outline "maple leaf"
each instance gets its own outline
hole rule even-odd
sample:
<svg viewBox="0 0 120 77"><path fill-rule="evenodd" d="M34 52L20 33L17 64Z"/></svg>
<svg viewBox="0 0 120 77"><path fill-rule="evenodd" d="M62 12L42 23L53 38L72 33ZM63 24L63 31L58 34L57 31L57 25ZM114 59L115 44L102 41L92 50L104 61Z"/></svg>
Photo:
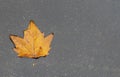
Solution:
<svg viewBox="0 0 120 77"><path fill-rule="evenodd" d="M43 33L39 30L34 22L34 21L31 20L28 26L28 27L24 32L24 37L22 38L15 35L10 35L10 38L15 45L14 51L18 54L19 57L35 58L40 58L38 57L46 56L48 55L51 48L50 47L51 42L53 38L54 34L52 33L45 37L44 34L45 33Z"/></svg>

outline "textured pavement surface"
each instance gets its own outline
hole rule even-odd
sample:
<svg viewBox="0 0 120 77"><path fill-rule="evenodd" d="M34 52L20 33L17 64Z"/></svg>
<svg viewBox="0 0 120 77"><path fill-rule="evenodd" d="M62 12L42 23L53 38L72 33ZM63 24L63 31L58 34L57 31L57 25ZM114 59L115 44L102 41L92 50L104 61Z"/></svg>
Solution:
<svg viewBox="0 0 120 77"><path fill-rule="evenodd" d="M118 0L0 0L0 76L3 77L120 77L120 1ZM14 34L23 37L23 30L25 30L28 26L29 20L33 19L37 25L45 34L46 35L54 31L55 35L55 36L51 46L52 46L52 48L50 52L50 55L44 58L44 57L37 59L19 58L16 54L12 49L14 46L12 42L10 41L9 36L10 34Z"/></svg>

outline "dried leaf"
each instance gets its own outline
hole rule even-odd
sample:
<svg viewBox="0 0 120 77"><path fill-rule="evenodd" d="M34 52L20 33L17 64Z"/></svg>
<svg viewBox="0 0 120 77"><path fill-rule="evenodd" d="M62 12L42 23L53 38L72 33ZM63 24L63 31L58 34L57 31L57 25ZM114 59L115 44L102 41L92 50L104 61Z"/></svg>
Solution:
<svg viewBox="0 0 120 77"><path fill-rule="evenodd" d="M10 38L15 45L14 51L18 54L19 57L35 58L40 58L38 57L46 56L48 55L51 48L50 47L51 42L53 38L54 34L52 33L45 37L44 34L45 33L43 33L39 30L34 22L34 21L31 20L28 27L24 32L24 37L22 38L15 35L10 35Z"/></svg>

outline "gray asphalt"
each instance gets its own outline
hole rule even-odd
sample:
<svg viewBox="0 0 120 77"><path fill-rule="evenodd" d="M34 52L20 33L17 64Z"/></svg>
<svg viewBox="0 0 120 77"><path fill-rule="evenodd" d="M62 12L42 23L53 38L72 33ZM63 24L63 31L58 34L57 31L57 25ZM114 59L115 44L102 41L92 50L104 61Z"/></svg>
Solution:
<svg viewBox="0 0 120 77"><path fill-rule="evenodd" d="M120 77L120 1L118 0L0 0L0 76L3 77ZM49 56L37 59L19 58L12 48L14 47L13 43L10 41L9 36L10 34L14 34L23 37L23 30L25 30L28 26L28 24L31 19L35 21L35 22L42 32L44 32L46 36L47 35L52 32L54 32L55 36L51 46L52 48L50 52Z"/></svg>

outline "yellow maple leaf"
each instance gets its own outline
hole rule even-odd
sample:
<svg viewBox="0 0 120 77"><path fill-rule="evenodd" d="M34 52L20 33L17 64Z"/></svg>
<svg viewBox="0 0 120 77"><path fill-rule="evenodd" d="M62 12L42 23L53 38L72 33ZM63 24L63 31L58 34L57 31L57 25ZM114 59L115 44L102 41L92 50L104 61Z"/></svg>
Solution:
<svg viewBox="0 0 120 77"><path fill-rule="evenodd" d="M46 56L48 55L51 48L50 47L51 42L53 38L54 34L52 33L45 37L44 34L45 33L43 33L39 30L34 22L34 21L31 20L28 27L24 32L24 37L22 38L15 35L10 35L10 38L15 45L14 51L18 54L19 57L35 58L40 58L38 57Z"/></svg>

